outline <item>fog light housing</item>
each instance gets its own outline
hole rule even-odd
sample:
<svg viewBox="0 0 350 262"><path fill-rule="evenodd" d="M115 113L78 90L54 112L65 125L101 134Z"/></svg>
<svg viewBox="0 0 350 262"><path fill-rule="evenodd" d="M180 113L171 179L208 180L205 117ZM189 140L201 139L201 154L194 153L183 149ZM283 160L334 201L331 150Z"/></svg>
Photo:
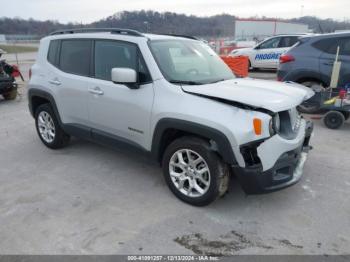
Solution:
<svg viewBox="0 0 350 262"><path fill-rule="evenodd" d="M281 123L279 114L275 114L271 119L269 125L269 127L270 135L274 135L280 131Z"/></svg>

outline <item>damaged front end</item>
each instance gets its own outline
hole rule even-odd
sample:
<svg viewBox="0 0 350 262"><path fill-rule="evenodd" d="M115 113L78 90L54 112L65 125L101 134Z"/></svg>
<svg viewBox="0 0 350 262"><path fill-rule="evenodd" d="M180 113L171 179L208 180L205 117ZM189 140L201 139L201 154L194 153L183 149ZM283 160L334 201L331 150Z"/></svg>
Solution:
<svg viewBox="0 0 350 262"><path fill-rule="evenodd" d="M237 176L246 194L258 194L271 192L291 186L299 181L303 173L303 169L308 153L311 148L309 144L313 129L313 124L302 119L301 127L302 129L295 138L288 140L277 134L268 139L247 144L241 146L240 150L245 162L245 167L234 166L233 171Z"/></svg>

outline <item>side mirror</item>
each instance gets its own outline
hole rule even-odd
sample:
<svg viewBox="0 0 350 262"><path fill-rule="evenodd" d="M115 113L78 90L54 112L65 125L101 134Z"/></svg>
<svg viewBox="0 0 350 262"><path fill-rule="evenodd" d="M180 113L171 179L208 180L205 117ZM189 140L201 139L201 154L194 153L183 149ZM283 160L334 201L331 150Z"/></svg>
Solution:
<svg viewBox="0 0 350 262"><path fill-rule="evenodd" d="M138 87L138 85L137 74L135 70L130 68L113 68L111 72L111 78L114 83L119 84L124 84L128 86L129 88L133 89L137 89Z"/></svg>

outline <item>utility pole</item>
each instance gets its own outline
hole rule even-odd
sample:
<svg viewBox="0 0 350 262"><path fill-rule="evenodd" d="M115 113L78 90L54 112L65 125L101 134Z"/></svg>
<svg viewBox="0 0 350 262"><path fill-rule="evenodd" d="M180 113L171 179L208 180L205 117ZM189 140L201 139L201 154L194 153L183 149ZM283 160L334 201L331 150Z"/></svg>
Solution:
<svg viewBox="0 0 350 262"><path fill-rule="evenodd" d="M144 25L146 26L146 33L150 33L150 23L148 21L144 21Z"/></svg>
<svg viewBox="0 0 350 262"><path fill-rule="evenodd" d="M301 13L300 17L303 17L304 5L302 3L301 8Z"/></svg>

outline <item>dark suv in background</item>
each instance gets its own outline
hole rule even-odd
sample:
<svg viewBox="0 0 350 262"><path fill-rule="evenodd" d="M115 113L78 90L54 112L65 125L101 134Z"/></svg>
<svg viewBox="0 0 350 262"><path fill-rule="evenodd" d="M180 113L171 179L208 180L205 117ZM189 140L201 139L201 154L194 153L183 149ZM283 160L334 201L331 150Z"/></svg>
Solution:
<svg viewBox="0 0 350 262"><path fill-rule="evenodd" d="M298 44L286 53L280 57L280 63L277 75L279 81L291 81L303 84L310 87L317 85L325 87L329 86L334 62L338 45L340 48L340 52L339 59L342 63L338 87L343 87L348 83L350 83L350 31L346 33L337 33L312 36L307 36L300 39Z"/></svg>

